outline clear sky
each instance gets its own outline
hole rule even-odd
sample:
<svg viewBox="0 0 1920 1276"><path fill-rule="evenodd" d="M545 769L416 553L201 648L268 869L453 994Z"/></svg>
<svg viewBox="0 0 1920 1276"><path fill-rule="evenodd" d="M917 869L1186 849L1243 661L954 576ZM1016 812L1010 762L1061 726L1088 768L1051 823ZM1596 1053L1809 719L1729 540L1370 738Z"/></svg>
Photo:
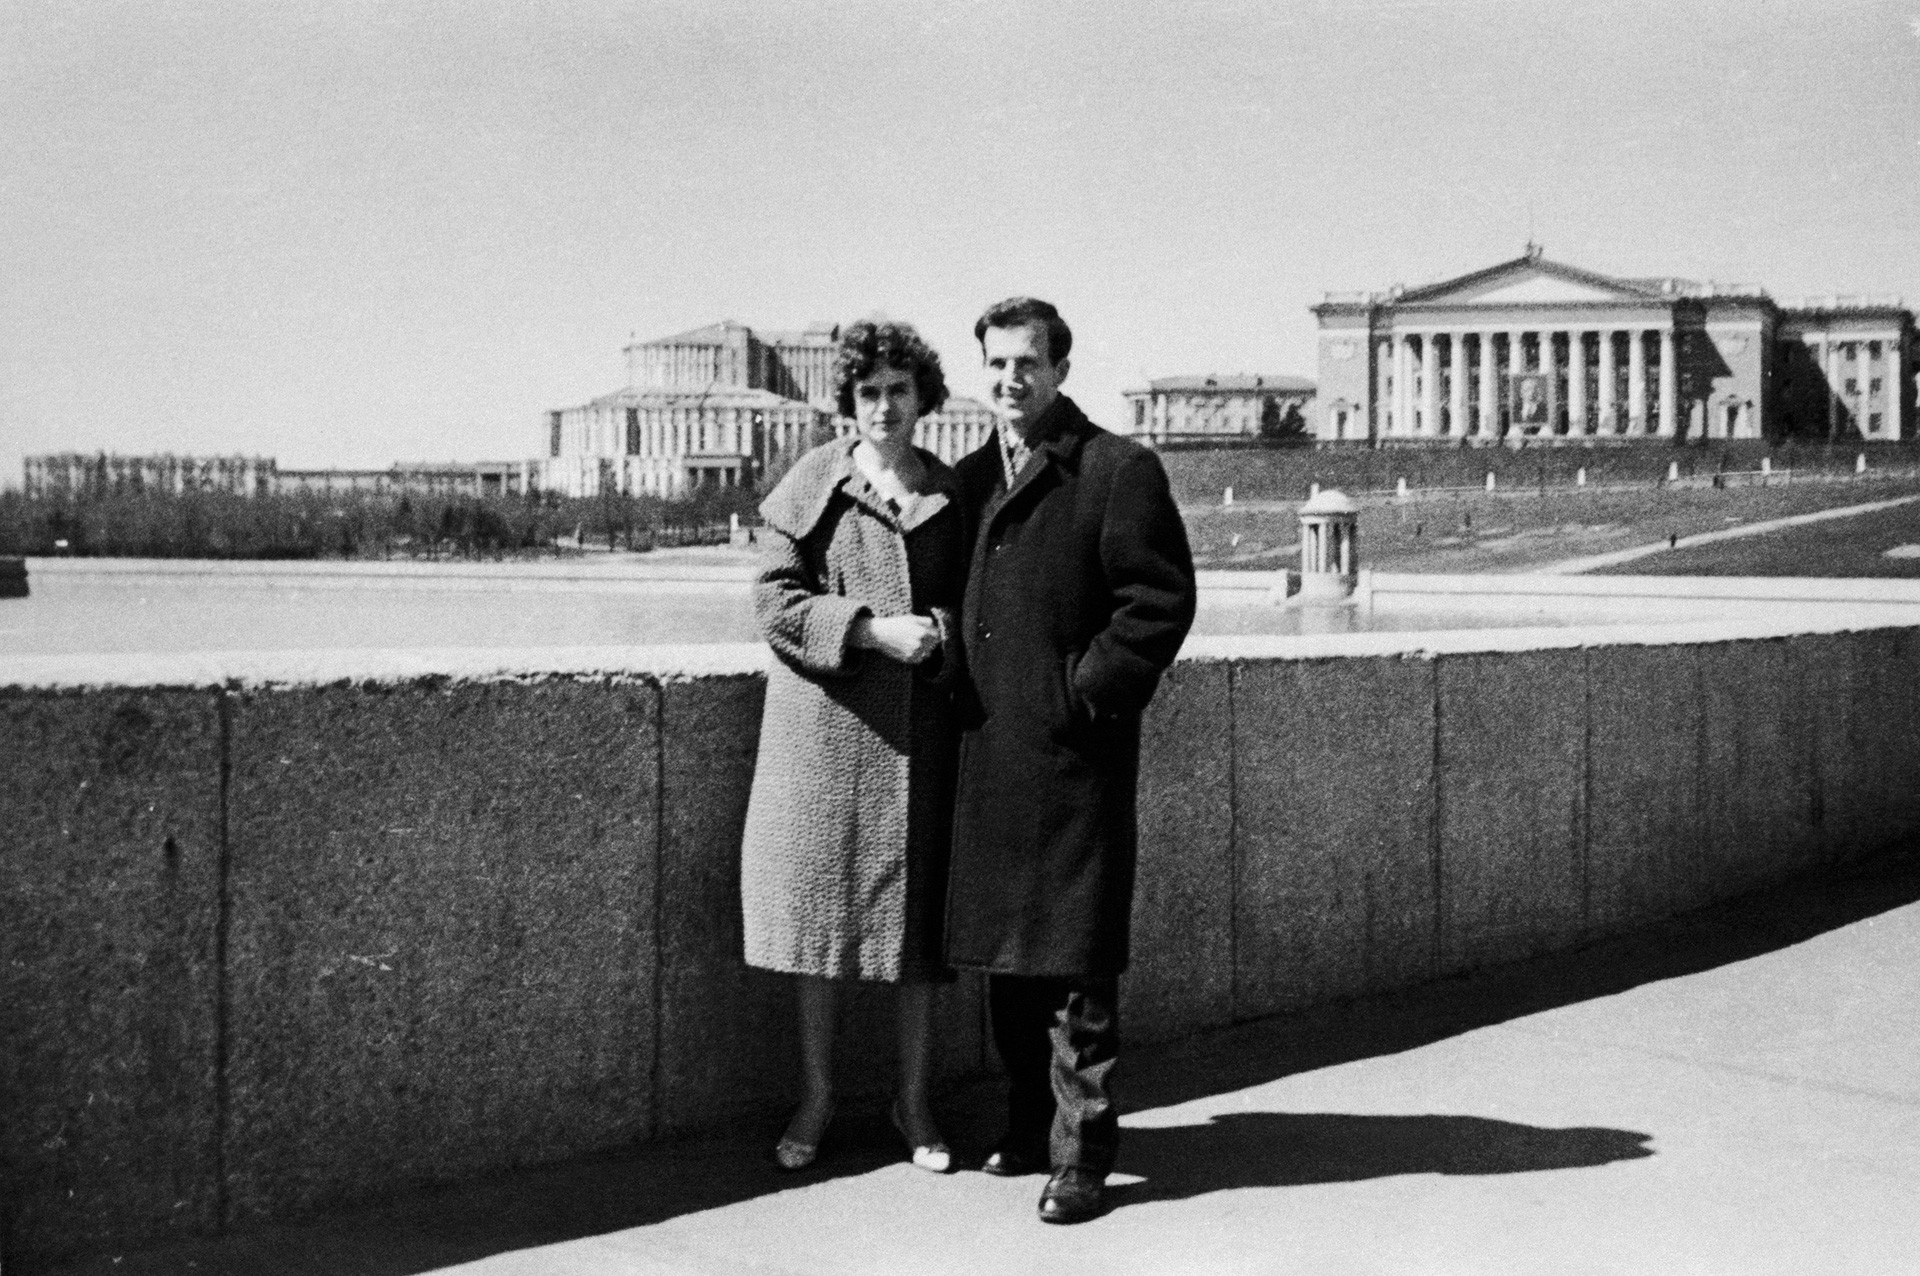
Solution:
<svg viewBox="0 0 1920 1276"><path fill-rule="evenodd" d="M598 0L87 0L0 0L0 481L18 484L21 454L67 449L272 454L284 465L385 465L397 459L518 459L543 449L542 414L621 386L623 345L729 317L766 329L880 313L915 322L943 353L956 393L981 393L970 322L986 302L1020 291L1055 300L1076 330L1072 392L1097 420L1118 423L1121 390L1153 376L1235 371L1315 374L1312 305L1326 292L1432 281L1519 255L1531 231L1553 258L1604 272L1761 283L1779 298L1834 291L1899 293L1920 305L1920 0L1609 0L1097 1L603 3Z"/></svg>

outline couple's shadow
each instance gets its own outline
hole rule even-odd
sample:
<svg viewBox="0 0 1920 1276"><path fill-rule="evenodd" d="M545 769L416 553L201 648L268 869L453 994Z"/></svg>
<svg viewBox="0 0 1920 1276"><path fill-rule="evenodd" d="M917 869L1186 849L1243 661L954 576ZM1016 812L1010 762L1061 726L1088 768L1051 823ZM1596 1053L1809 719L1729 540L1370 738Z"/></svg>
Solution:
<svg viewBox="0 0 1920 1276"><path fill-rule="evenodd" d="M1454 1115L1379 1116L1326 1113L1241 1112L1217 1115L1204 1125L1129 1127L1124 1131L1119 1171L1144 1181L1113 1183L1108 1192L1114 1207L1164 1200L1178 1200L1235 1188L1303 1186L1415 1174L1490 1175L1591 1167L1652 1156L1648 1134L1601 1127L1546 1128L1481 1117Z"/></svg>

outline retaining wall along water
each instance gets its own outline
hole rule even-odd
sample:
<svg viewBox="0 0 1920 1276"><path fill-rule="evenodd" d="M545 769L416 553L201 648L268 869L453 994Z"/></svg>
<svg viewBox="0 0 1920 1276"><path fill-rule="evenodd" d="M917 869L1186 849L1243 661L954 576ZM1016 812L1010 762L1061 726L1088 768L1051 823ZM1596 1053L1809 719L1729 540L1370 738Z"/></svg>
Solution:
<svg viewBox="0 0 1920 1276"><path fill-rule="evenodd" d="M0 660L0 1175L8 1259L113 1245L288 1216L405 1186L584 1153L779 1109L795 1091L788 987L740 963L737 846L755 753L766 653L755 646L488 653L471 651ZM1197 640L1168 677L1145 723L1134 969L1123 983L1129 1039L1164 1037L1411 984L1612 933L1877 848L1920 829L1920 630L1838 606L1822 622ZM968 977L942 995L943 1068L953 1078L990 1069L980 982ZM845 1039L844 1076L873 1094L890 1088L885 1002L862 995Z"/></svg>

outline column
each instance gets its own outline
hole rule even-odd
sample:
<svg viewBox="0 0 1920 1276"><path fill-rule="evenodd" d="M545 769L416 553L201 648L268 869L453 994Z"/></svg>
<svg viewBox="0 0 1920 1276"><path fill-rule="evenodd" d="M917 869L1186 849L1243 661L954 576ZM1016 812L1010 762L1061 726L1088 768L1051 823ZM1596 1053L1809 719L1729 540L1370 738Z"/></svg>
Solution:
<svg viewBox="0 0 1920 1276"><path fill-rule="evenodd" d="M1576 328L1568 332L1568 390L1569 434L1580 435L1587 433L1585 384L1586 360L1583 330Z"/></svg>
<svg viewBox="0 0 1920 1276"><path fill-rule="evenodd" d="M1887 419L1889 439L1898 440L1903 439L1903 419L1905 391L1901 343L1904 334L1897 332L1886 346L1886 367L1885 382L1888 406Z"/></svg>
<svg viewBox="0 0 1920 1276"><path fill-rule="evenodd" d="M1397 431L1399 420L1399 398L1404 379L1401 377L1399 339L1396 335L1388 339L1388 352L1383 380L1386 392L1385 399L1384 419L1379 433L1383 437L1391 436Z"/></svg>
<svg viewBox="0 0 1920 1276"><path fill-rule="evenodd" d="M1479 397L1479 430L1483 437L1494 437L1497 432L1497 376L1493 333L1483 331L1477 335L1480 362Z"/></svg>
<svg viewBox="0 0 1920 1276"><path fill-rule="evenodd" d="M1468 371L1465 349L1466 335L1456 330L1450 337L1450 354L1449 358L1450 380L1449 409L1451 435L1456 438L1464 436L1466 425L1466 412Z"/></svg>
<svg viewBox="0 0 1920 1276"><path fill-rule="evenodd" d="M1629 434L1642 435L1650 433L1646 417L1646 395L1644 357L1644 330L1639 328L1629 328L1628 375L1628 400Z"/></svg>
<svg viewBox="0 0 1920 1276"><path fill-rule="evenodd" d="M1422 336L1422 408L1420 433L1424 436L1437 436L1439 420L1439 377L1438 338L1436 333L1428 332Z"/></svg>
<svg viewBox="0 0 1920 1276"><path fill-rule="evenodd" d="M1828 388L1827 397L1828 435L1829 439L1837 438L1839 433L1839 407L1843 383L1840 372L1839 346L1829 335L1823 338L1823 364Z"/></svg>
<svg viewBox="0 0 1920 1276"><path fill-rule="evenodd" d="M1558 406L1555 379L1555 356L1552 330L1543 329L1539 335L1539 372L1545 380L1547 403L1547 418L1541 428L1544 436L1556 433Z"/></svg>
<svg viewBox="0 0 1920 1276"><path fill-rule="evenodd" d="M1524 355L1524 333L1518 329L1508 332L1509 349L1508 370L1510 378L1519 376L1525 372ZM1513 383L1510 379L1507 398L1510 406L1513 398Z"/></svg>
<svg viewBox="0 0 1920 1276"><path fill-rule="evenodd" d="M1677 418L1676 408L1677 374L1675 351L1675 336L1671 325L1660 331L1660 347L1658 420L1660 436L1671 438L1675 435Z"/></svg>
<svg viewBox="0 0 1920 1276"><path fill-rule="evenodd" d="M1859 425L1862 434L1866 434L1870 420L1872 403L1871 398L1871 341L1864 339L1858 343L1858 361L1860 394Z"/></svg>
<svg viewBox="0 0 1920 1276"><path fill-rule="evenodd" d="M1391 366L1392 343L1389 339L1378 343L1373 373L1373 394L1368 409L1367 432L1369 439L1386 432L1387 418L1390 412L1391 396L1386 388Z"/></svg>
<svg viewBox="0 0 1920 1276"><path fill-rule="evenodd" d="M1604 329L1598 333L1597 405L1598 429L1604 433L1613 433L1615 425L1615 377L1614 330Z"/></svg>
<svg viewBox="0 0 1920 1276"><path fill-rule="evenodd" d="M1406 334L1396 333L1394 337L1394 411L1392 432L1396 437L1411 433L1411 351L1409 338Z"/></svg>

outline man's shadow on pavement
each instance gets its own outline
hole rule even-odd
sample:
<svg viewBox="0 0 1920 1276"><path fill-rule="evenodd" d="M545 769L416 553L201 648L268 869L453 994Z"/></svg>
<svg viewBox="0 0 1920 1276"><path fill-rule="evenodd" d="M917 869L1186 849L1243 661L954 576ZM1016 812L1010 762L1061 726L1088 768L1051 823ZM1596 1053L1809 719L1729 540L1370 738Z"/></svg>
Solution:
<svg viewBox="0 0 1920 1276"><path fill-rule="evenodd" d="M1114 1207L1187 1198L1235 1188L1282 1187L1348 1182L1410 1174L1489 1175L1590 1167L1653 1156L1646 1134L1600 1127L1546 1128L1487 1118L1456 1115L1360 1115L1329 1113L1244 1112L1217 1115L1204 1125L1128 1127L1123 1134L1119 1172L1143 1177L1144 1182L1111 1184L1108 1195Z"/></svg>

